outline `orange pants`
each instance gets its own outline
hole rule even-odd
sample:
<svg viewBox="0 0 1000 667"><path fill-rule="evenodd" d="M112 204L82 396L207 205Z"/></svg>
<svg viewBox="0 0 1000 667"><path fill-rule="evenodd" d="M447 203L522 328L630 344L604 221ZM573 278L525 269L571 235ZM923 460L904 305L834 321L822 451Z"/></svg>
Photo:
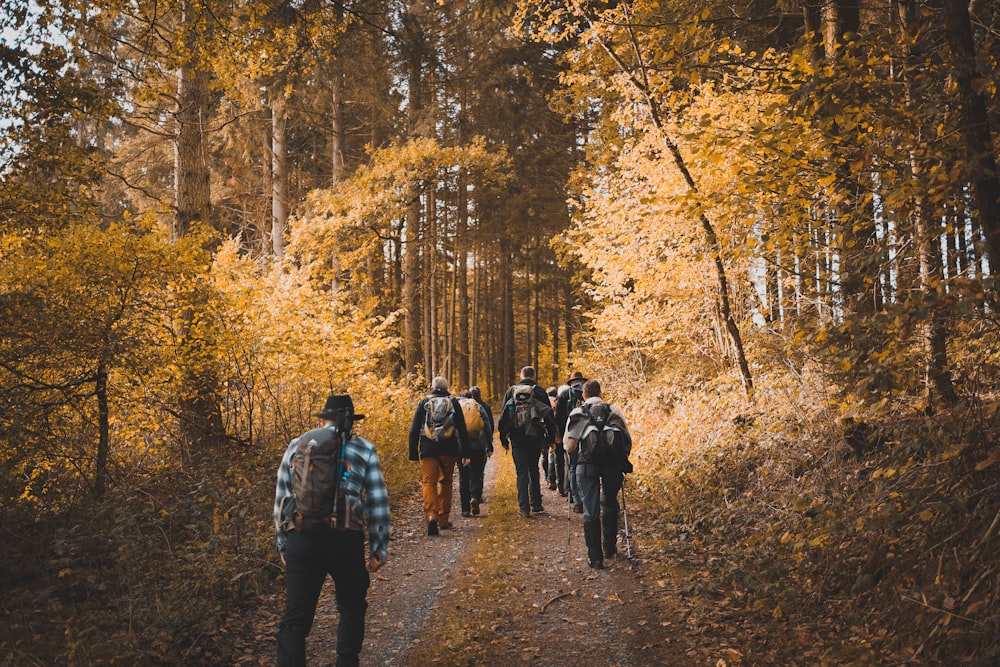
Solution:
<svg viewBox="0 0 1000 667"><path fill-rule="evenodd" d="M457 456L433 456L421 458L422 478L422 493L426 520L436 519L440 523L449 523L449 518L453 492L453 478Z"/></svg>

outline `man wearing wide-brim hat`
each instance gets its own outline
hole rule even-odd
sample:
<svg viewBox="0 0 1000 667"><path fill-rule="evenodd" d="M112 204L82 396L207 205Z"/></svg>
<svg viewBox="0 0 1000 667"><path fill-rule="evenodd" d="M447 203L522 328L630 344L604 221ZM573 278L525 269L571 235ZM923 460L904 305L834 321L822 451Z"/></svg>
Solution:
<svg viewBox="0 0 1000 667"><path fill-rule="evenodd" d="M386 561L390 528L388 496L377 453L373 444L351 432L352 424L365 416L355 413L350 395L333 395L328 396L323 409L314 415L323 421L320 426L292 440L286 449L278 470L274 514L278 552L286 569L286 593L285 610L278 633L277 664L282 667L306 665L305 642L312 626L321 589L327 576L333 578L339 618L336 666L358 666L365 630L366 598L370 580L369 572L376 572ZM332 512L317 517L303 509L312 506L310 498L296 498L296 489L311 498L332 496ZM369 548L366 560L363 528L368 523ZM309 470L313 478L312 486L304 481L303 470ZM312 472L317 467L327 475Z"/></svg>

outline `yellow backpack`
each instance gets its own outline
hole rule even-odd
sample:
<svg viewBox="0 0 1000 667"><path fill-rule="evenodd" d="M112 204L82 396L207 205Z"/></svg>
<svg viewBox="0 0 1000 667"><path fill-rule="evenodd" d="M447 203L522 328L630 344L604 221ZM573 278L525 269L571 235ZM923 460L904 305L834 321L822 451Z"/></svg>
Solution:
<svg viewBox="0 0 1000 667"><path fill-rule="evenodd" d="M475 440L479 438L484 428L484 423L479 408L479 404L474 398L463 397L458 399L462 410L470 440Z"/></svg>

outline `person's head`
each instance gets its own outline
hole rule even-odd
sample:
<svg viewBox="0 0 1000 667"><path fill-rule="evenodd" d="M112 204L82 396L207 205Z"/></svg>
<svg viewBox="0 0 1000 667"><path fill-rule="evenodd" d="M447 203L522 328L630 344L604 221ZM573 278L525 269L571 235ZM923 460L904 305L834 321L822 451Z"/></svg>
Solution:
<svg viewBox="0 0 1000 667"><path fill-rule="evenodd" d="M597 380L588 380L583 385L583 394L584 398L599 397L601 396L601 386Z"/></svg>
<svg viewBox="0 0 1000 667"><path fill-rule="evenodd" d="M556 397L558 392L557 387L554 386L550 386L547 390L547 394L551 397Z"/></svg>
<svg viewBox="0 0 1000 667"><path fill-rule="evenodd" d="M536 372L533 366L526 366L521 369L520 374L520 378L523 380L535 380L536 376Z"/></svg>
<svg viewBox="0 0 1000 667"><path fill-rule="evenodd" d="M353 402L349 394L340 395L330 394L326 400L323 410L314 415L327 422L336 423L345 428L349 428L351 422L364 419L365 415L361 414L355 414L354 409Z"/></svg>
<svg viewBox="0 0 1000 667"><path fill-rule="evenodd" d="M481 390L479 386L472 386L469 390L470 394L476 401L482 401Z"/></svg>
<svg viewBox="0 0 1000 667"><path fill-rule="evenodd" d="M586 382L587 378L586 379L580 371L576 371L571 374L567 380L567 385L572 385L578 383Z"/></svg>
<svg viewBox="0 0 1000 667"><path fill-rule="evenodd" d="M448 381L445 377L441 376L437 376L432 379L431 384L431 390L434 391L440 391L438 390L448 391L449 387Z"/></svg>
<svg viewBox="0 0 1000 667"><path fill-rule="evenodd" d="M474 398L470 389L468 389L461 391L460 396L464 398Z"/></svg>

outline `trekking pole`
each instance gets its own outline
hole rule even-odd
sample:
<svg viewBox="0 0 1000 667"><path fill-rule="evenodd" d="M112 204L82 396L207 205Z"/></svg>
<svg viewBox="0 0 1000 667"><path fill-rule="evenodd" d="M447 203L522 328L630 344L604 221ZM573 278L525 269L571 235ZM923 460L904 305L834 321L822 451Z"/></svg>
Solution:
<svg viewBox="0 0 1000 667"><path fill-rule="evenodd" d="M621 490L622 500L622 510L624 521L624 531L623 536L626 549L626 558L631 559L632 553L631 535L628 520L626 504L625 484L624 475L623 477Z"/></svg>

